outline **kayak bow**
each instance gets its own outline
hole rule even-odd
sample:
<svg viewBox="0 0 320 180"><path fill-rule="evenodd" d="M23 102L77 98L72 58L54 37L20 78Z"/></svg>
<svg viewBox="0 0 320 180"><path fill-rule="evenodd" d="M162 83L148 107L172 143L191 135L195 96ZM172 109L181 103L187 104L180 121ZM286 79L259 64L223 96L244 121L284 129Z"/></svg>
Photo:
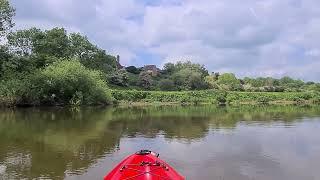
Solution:
<svg viewBox="0 0 320 180"><path fill-rule="evenodd" d="M108 174L104 178L104 180L161 180L165 179L170 180L184 180L185 178L183 177L165 162L158 158L159 154L153 152L148 150L141 150L130 156L125 159L120 163Z"/></svg>

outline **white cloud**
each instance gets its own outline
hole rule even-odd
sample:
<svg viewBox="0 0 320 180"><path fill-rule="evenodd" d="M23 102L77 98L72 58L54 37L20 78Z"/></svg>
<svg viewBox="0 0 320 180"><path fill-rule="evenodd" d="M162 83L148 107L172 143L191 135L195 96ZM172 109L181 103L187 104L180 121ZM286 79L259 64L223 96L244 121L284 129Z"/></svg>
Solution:
<svg viewBox="0 0 320 180"><path fill-rule="evenodd" d="M137 57L142 58L140 61L147 63L149 59L143 59L141 52L157 57L163 60L158 62L158 66L168 61L174 61L182 59L189 59L206 65L210 71L230 71L242 76L258 76L262 75L277 76L287 75L308 80L320 80L317 70L320 66L319 62L320 16L320 2L316 0L263 0L259 1L251 0L236 1L230 0L176 0L172 1L164 0L156 0L152 1L142 0L85 0L81 1L71 0L32 0L28 1L12 0L13 4L17 7L17 23L19 27L39 26L43 28L55 26L65 26L68 30L79 31L87 35L93 41L113 54L120 54L123 62L127 65L138 62Z"/></svg>

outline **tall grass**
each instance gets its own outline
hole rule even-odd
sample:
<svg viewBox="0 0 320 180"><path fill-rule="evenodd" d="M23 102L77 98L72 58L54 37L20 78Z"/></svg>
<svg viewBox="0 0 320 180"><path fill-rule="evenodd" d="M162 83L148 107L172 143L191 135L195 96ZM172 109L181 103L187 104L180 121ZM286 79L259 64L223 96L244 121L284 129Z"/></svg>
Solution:
<svg viewBox="0 0 320 180"><path fill-rule="evenodd" d="M112 90L112 94L115 99L119 101L134 102L162 102L191 103L196 104L200 103L221 104L227 103L231 105L242 104L252 104L285 103L289 103L294 104L298 103L307 104L311 104L320 103L320 94L313 92L231 92L211 90L195 91L178 91L174 92L172 91L168 92L164 91L147 91L125 90Z"/></svg>

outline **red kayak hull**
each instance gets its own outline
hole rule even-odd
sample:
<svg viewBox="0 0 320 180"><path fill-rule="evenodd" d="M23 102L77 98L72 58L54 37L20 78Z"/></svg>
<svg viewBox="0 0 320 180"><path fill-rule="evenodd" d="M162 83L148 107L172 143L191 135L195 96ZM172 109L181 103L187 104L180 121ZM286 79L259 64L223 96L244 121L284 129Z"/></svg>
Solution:
<svg viewBox="0 0 320 180"><path fill-rule="evenodd" d="M139 180L160 180L165 179L170 180L184 180L185 178L183 177L170 166L162 160L158 158L158 154L145 150L143 150L131 155L126 158L120 163L108 174L104 178L104 180L132 180L130 179Z"/></svg>

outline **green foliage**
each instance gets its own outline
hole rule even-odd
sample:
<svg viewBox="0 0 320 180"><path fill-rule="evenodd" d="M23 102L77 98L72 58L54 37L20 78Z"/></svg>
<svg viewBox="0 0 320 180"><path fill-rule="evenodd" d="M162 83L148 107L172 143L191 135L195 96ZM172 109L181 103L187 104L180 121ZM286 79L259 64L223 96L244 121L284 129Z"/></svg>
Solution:
<svg viewBox="0 0 320 180"><path fill-rule="evenodd" d="M194 71L191 69L182 69L172 75L172 79L173 79L175 85L178 86L179 90L191 90L200 89L204 89L206 88L206 84L203 79L201 73Z"/></svg>
<svg viewBox="0 0 320 180"><path fill-rule="evenodd" d="M141 70L141 68L139 68L139 69L134 66L129 66L125 68L127 72L134 74L140 74Z"/></svg>
<svg viewBox="0 0 320 180"><path fill-rule="evenodd" d="M0 106L13 106L20 103L21 101L22 96L25 92L26 88L25 90L26 85L24 81L17 78L17 79L0 80Z"/></svg>
<svg viewBox="0 0 320 180"><path fill-rule="evenodd" d="M208 72L206 68L202 65L193 63L190 61L184 62L178 61L176 64L170 63L165 64L164 67L164 72L170 74L172 74L181 70L188 69L194 72L196 72L200 73L202 78L208 75Z"/></svg>
<svg viewBox="0 0 320 180"><path fill-rule="evenodd" d="M118 90L112 90L112 94L115 99L119 101L129 101L133 102L140 101L146 98L151 92L149 91L145 91L129 90L124 90L126 91Z"/></svg>
<svg viewBox="0 0 320 180"><path fill-rule="evenodd" d="M42 40L39 45L35 46L35 53L37 53L43 55L51 56L59 58L69 58L71 53L70 51L69 40L66 30L63 28L53 28L53 29L45 31L44 36Z"/></svg>
<svg viewBox="0 0 320 180"><path fill-rule="evenodd" d="M5 79L12 78L10 77L16 78L16 76L22 73L29 73L33 71L35 69L32 62L30 62L30 58L27 57L11 56L6 59L6 60L2 62L1 67L2 72L1 73L2 78Z"/></svg>
<svg viewBox="0 0 320 180"><path fill-rule="evenodd" d="M225 73L221 75L220 75L217 81L217 83L222 89L232 91L242 90L242 86L241 85L240 80L238 80L234 74L230 73Z"/></svg>
<svg viewBox="0 0 320 180"><path fill-rule="evenodd" d="M255 100L260 104L268 104L270 102L270 98L267 96L260 96Z"/></svg>
<svg viewBox="0 0 320 180"><path fill-rule="evenodd" d="M82 36L77 33L72 33L68 35L64 28L56 28L49 30L45 31L35 28L30 28L32 29L19 30L8 35L8 44L10 51L14 53L14 55L23 56L29 58L29 63L33 64L37 68L42 68L48 65L53 63L52 58L63 58L67 59L72 58L78 58L82 64L91 69L99 70L107 74L114 71L116 68L116 58L113 56L107 55L104 50L100 49L96 46L90 43L87 37Z"/></svg>
<svg viewBox="0 0 320 180"><path fill-rule="evenodd" d="M138 86L139 80L139 75L131 73L127 73L128 75L128 85L132 87L134 87Z"/></svg>
<svg viewBox="0 0 320 180"><path fill-rule="evenodd" d="M113 90L112 93L115 99L119 101L146 102L166 102L171 103L169 102L175 103L179 102L184 104L187 103L195 104L204 103L215 104L224 103L226 94L225 92L221 91L208 90L204 91L182 91L178 92L158 91L147 91L125 90L127 91L119 90Z"/></svg>
<svg viewBox="0 0 320 180"><path fill-rule="evenodd" d="M0 38L4 36L8 30L10 30L14 25L13 21L12 19L15 14L15 10L10 4L8 0L0 0Z"/></svg>
<svg viewBox="0 0 320 180"><path fill-rule="evenodd" d="M109 83L120 86L124 87L128 86L128 75L126 71L121 69L122 70L118 70L114 72L110 75L109 76Z"/></svg>
<svg viewBox="0 0 320 180"><path fill-rule="evenodd" d="M311 84L307 86L306 87L307 90L311 91L320 92L320 83L315 83Z"/></svg>
<svg viewBox="0 0 320 180"><path fill-rule="evenodd" d="M152 65L149 65L152 69L130 66L120 70L116 57L109 55L103 50L90 42L87 37L77 33L68 34L64 28L55 28L43 31L37 28L26 29L8 33L10 29L14 24L12 20L15 10L10 5L8 0L0 0L0 39L6 39L2 36L7 35L7 42L0 43L0 103L9 105L16 104L69 104L73 105L92 104L109 104L112 100L106 82L102 79L107 79L113 88L133 88L139 90L181 91L179 92L165 92L127 91L119 92L114 90L113 94L117 100L136 101L150 101L191 103L195 104L204 103L222 104L226 103L233 104L243 102L264 103L272 103L278 101L287 101L300 103L319 102L320 83L305 82L287 77L279 79L268 77L249 78L239 79L232 73L226 73L221 75L217 72L210 75L204 65L196 64L190 61L165 64L162 71ZM242 93L233 91L247 91ZM192 91L194 90L204 90L206 91ZM206 89L217 89L215 90L205 90Z"/></svg>
<svg viewBox="0 0 320 180"><path fill-rule="evenodd" d="M112 98L111 93L106 84L103 80L99 71L89 70L82 65L79 61L75 60L70 60L68 61L63 61L57 62L47 67L43 70L36 74L34 76L31 80L30 92L28 95L29 99L35 102L42 104L47 104L52 105L56 104L71 105L93 105L97 104L102 105L110 104L112 102Z"/></svg>
<svg viewBox="0 0 320 180"><path fill-rule="evenodd" d="M92 44L87 38L87 37L83 36L78 33L73 33L69 35L70 43L70 48L72 53L71 56L80 59L80 62L88 68L93 69L99 70L107 74L109 74L113 72L117 69L116 61L116 57L109 55L103 50Z"/></svg>
<svg viewBox="0 0 320 180"><path fill-rule="evenodd" d="M305 92L285 92L287 93L281 92L228 92L227 98L227 102L228 104L247 103L257 103L276 102L285 102L283 103L290 102L304 102L309 101L318 96L317 93Z"/></svg>
<svg viewBox="0 0 320 180"><path fill-rule="evenodd" d="M213 75L209 75L205 77L204 80L206 84L207 82L208 87L211 89L220 89L220 88L217 82L218 78L218 77Z"/></svg>
<svg viewBox="0 0 320 180"><path fill-rule="evenodd" d="M38 46L42 45L41 44L41 40L44 39L44 34L40 29L34 28L30 28L32 29L23 30L19 30L15 32L11 32L7 37L9 46L12 52L13 52L17 55L23 56L32 55L30 54L37 51L35 50L40 48Z"/></svg>
<svg viewBox="0 0 320 180"><path fill-rule="evenodd" d="M142 71L139 75L138 85L139 85L143 88L147 90L150 90L153 82L151 74L148 72L143 71L143 73Z"/></svg>
<svg viewBox="0 0 320 180"><path fill-rule="evenodd" d="M176 89L175 85L173 81L169 79L164 79L160 80L159 84L159 88L164 91L172 91Z"/></svg>
<svg viewBox="0 0 320 180"><path fill-rule="evenodd" d="M320 94L317 94L312 100L312 102L316 104L320 104Z"/></svg>

